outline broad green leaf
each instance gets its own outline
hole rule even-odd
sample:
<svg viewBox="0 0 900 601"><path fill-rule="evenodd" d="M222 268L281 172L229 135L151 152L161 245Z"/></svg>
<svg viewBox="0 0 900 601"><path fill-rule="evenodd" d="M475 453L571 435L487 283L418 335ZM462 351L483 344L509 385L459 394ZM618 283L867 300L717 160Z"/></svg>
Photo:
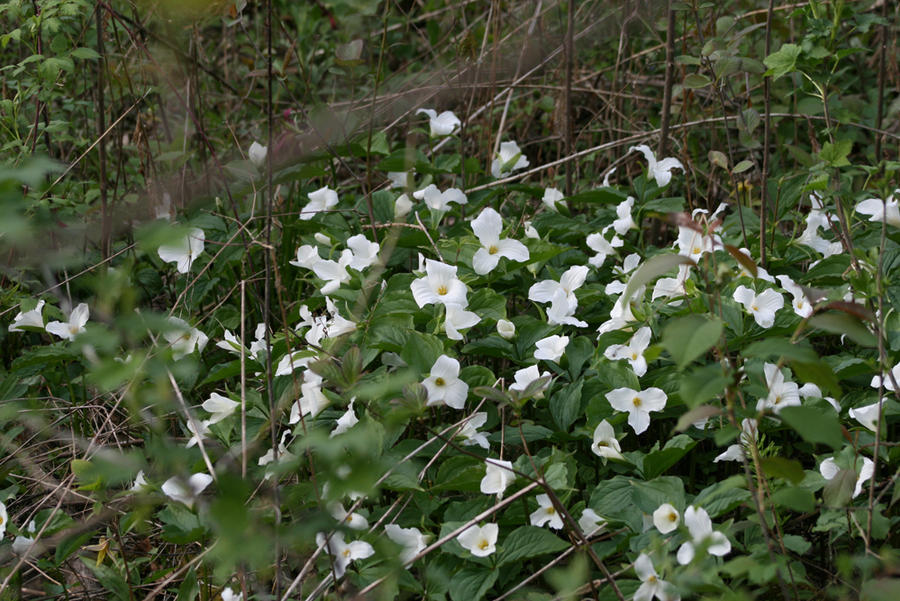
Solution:
<svg viewBox="0 0 900 601"><path fill-rule="evenodd" d="M873 347L877 346L877 340L873 334L867 329L859 319L845 312L832 311L811 316L808 321L809 325L836 334L844 334L849 338L861 346L869 347Z"/></svg>
<svg viewBox="0 0 900 601"><path fill-rule="evenodd" d="M771 477L783 478L795 484L799 484L805 476L802 466L798 461L779 457L767 457L760 460L761 467L767 476Z"/></svg>
<svg viewBox="0 0 900 601"><path fill-rule="evenodd" d="M800 434L802 438L808 442L826 444L838 451L843 445L844 441L841 424L835 415L821 412L815 408L803 406L791 406L783 408L779 414L784 421Z"/></svg>
<svg viewBox="0 0 900 601"><path fill-rule="evenodd" d="M797 45L788 43L782 45L780 49L766 57L763 62L768 68L767 75L771 75L776 80L782 76L795 70L797 60L801 53L801 48Z"/></svg>
<svg viewBox="0 0 900 601"><path fill-rule="evenodd" d="M640 265L634 272L629 281L621 298L626 302L631 300L638 289L658 277L678 268L681 265L687 265L696 266L695 262L689 258L678 254L660 254L652 257Z"/></svg>
<svg viewBox="0 0 900 601"><path fill-rule="evenodd" d="M733 174L739 174L744 172L750 169L754 166L753 162L749 160L743 160L737 163L732 171Z"/></svg>
<svg viewBox="0 0 900 601"><path fill-rule="evenodd" d="M105 564L97 565L96 560L81 556L81 561L93 572L97 579L104 588L112 593L114 597L122 601L128 601L131 599L129 586L127 581L121 573L109 565Z"/></svg>
<svg viewBox="0 0 900 601"><path fill-rule="evenodd" d="M688 436L683 434L679 434L668 441L663 449L648 453L644 458L642 471L645 478L652 480L664 472L676 463L688 453L697 443Z"/></svg>
<svg viewBox="0 0 900 601"><path fill-rule="evenodd" d="M838 167L847 166L851 164L847 158L851 152L853 144L852 140L846 139L834 143L828 142L823 144L822 149L819 153L819 158L831 167Z"/></svg>
<svg viewBox="0 0 900 601"><path fill-rule="evenodd" d="M488 590L492 587L498 576L498 570L482 567L465 567L454 575L450 581L449 588L450 596L453 601L478 601L484 597Z"/></svg>
<svg viewBox="0 0 900 601"><path fill-rule="evenodd" d="M692 73L685 77L682 84L685 88L692 89L699 89L707 86L712 82L709 77L701 74Z"/></svg>
<svg viewBox="0 0 900 601"><path fill-rule="evenodd" d="M704 354L718 342L723 330L723 323L716 317L692 314L669 321L663 331L662 344L675 361L679 370L683 370L687 365Z"/></svg>
<svg viewBox="0 0 900 601"><path fill-rule="evenodd" d="M772 495L772 502L777 506L782 506L803 513L815 511L815 498L813 494L810 490L797 486L789 486L778 490Z"/></svg>
<svg viewBox="0 0 900 601"><path fill-rule="evenodd" d="M900 578L878 578L867 581L863 583L860 597L861 601L895 601L900 598Z"/></svg>
<svg viewBox="0 0 900 601"><path fill-rule="evenodd" d="M823 499L826 505L830 507L844 507L851 501L857 478L857 474L854 470L848 469L841 469L832 479L827 482L823 490Z"/></svg>
<svg viewBox="0 0 900 601"><path fill-rule="evenodd" d="M682 399L689 408L694 408L712 399L722 395L731 381L723 372L722 366L717 364L711 364L693 369L688 373L681 376L681 385L679 391Z"/></svg>
<svg viewBox="0 0 900 601"><path fill-rule="evenodd" d="M559 428L564 431L568 431L570 426L576 419L582 415L582 394L583 379L579 379L573 384L558 389L551 398L549 402L550 412Z"/></svg>
<svg viewBox="0 0 900 601"><path fill-rule="evenodd" d="M793 361L813 362L818 360L818 356L811 346L808 341L792 341L786 338L778 337L768 337L751 344L744 349L741 353L745 358L778 359L782 358Z"/></svg>
<svg viewBox="0 0 900 601"><path fill-rule="evenodd" d="M557 553L569 547L569 543L555 535L547 529L528 525L519 527L511 533L503 540L502 549L497 560L497 565L500 566L546 554Z"/></svg>

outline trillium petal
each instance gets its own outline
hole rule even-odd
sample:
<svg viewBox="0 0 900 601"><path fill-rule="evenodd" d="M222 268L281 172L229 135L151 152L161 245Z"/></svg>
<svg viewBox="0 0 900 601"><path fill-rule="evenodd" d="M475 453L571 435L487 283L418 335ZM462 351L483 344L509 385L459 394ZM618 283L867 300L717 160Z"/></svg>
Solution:
<svg viewBox="0 0 900 601"><path fill-rule="evenodd" d="M583 285L589 272L589 267L582 265L578 265L570 268L560 277L560 284L566 291L570 293L579 288Z"/></svg>
<svg viewBox="0 0 900 601"><path fill-rule="evenodd" d="M695 550L694 545L690 542L684 542L679 548L676 557L677 560L680 565L687 565L692 561L695 555Z"/></svg>
<svg viewBox="0 0 900 601"><path fill-rule="evenodd" d="M532 285L529 289L528 296L529 300L541 303L546 303L551 301L555 292L560 289L560 285L558 282L551 280L543 280Z"/></svg>
<svg viewBox="0 0 900 601"><path fill-rule="evenodd" d="M473 270L480 275L484 275L496 268L499 263L500 254L490 254L486 248L479 248L473 256Z"/></svg>
<svg viewBox="0 0 900 601"><path fill-rule="evenodd" d="M518 262L525 262L529 260L530 256L528 248L522 243L516 240L506 238L498 242L498 254L511 260Z"/></svg>
<svg viewBox="0 0 900 601"><path fill-rule="evenodd" d="M641 407L646 411L660 411L666 407L667 396L663 390L655 387L651 387L638 394L641 400Z"/></svg>
<svg viewBox="0 0 900 601"><path fill-rule="evenodd" d="M709 553L716 556L723 556L727 554L731 551L731 544L727 537L722 533L717 531L710 534L710 541L708 549Z"/></svg>
<svg viewBox="0 0 900 601"><path fill-rule="evenodd" d="M633 403L633 399L638 396L638 392L632 389L623 387L612 390L605 395L612 408L618 411L627 412L631 411L634 407Z"/></svg>
<svg viewBox="0 0 900 601"><path fill-rule="evenodd" d="M470 223L473 231L483 246L489 246L498 242L500 234L503 228L502 219L498 212L488 206Z"/></svg>
<svg viewBox="0 0 900 601"><path fill-rule="evenodd" d="M649 426L651 420L648 411L635 410L630 412L628 418L628 423L633 429L636 435L638 435L646 431Z"/></svg>

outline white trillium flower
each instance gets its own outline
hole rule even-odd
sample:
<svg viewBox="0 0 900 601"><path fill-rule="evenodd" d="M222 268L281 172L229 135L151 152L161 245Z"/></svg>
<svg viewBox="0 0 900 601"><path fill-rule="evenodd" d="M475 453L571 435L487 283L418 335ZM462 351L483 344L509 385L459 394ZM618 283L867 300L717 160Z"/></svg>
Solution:
<svg viewBox="0 0 900 601"><path fill-rule="evenodd" d="M467 204L467 197L462 191L456 188L450 188L442 192L434 184L430 184L424 188L413 193L414 198L424 201L426 205L433 213L442 215L451 209L450 203L455 203L461 205Z"/></svg>
<svg viewBox="0 0 900 601"><path fill-rule="evenodd" d="M646 145L639 145L629 148L628 153L635 151L641 152L644 156L648 163L648 174L656 180L657 185L661 188L666 186L670 183L672 175L671 170L676 169L684 170L682 163L676 158L670 157L657 161L654 152Z"/></svg>
<svg viewBox="0 0 900 601"><path fill-rule="evenodd" d="M321 188L307 194L310 202L305 205L301 211L299 217L302 220L311 220L317 213L329 210L338 204L339 199L336 191L331 189L327 186Z"/></svg>
<svg viewBox="0 0 900 601"><path fill-rule="evenodd" d="M192 435L186 444L186 448L192 447L211 435L211 432L209 426L211 422L208 420L203 420L189 419L186 424L186 427Z"/></svg>
<svg viewBox="0 0 900 601"><path fill-rule="evenodd" d="M481 527L474 525L469 527L460 534L457 539L460 545L477 557L485 557L493 554L496 550L496 544L499 531L497 524L490 523Z"/></svg>
<svg viewBox="0 0 900 601"><path fill-rule="evenodd" d="M876 198L872 198L866 199L857 204L855 211L864 215L870 215L869 221L874 222L884 222L895 227L900 227L900 203L891 194L886 201ZM895 195L899 192L895 190Z"/></svg>
<svg viewBox="0 0 900 601"><path fill-rule="evenodd" d="M593 434L593 441L590 449L598 456L610 459L616 459L620 460L624 459L621 453L621 447L616 437L613 427L604 419L596 427Z"/></svg>
<svg viewBox="0 0 900 601"><path fill-rule="evenodd" d="M178 476L170 478L162 485L161 489L164 494L175 501L180 502L192 509L196 498L213 480L211 475L204 473L195 473L189 477L187 481Z"/></svg>
<svg viewBox="0 0 900 601"><path fill-rule="evenodd" d="M174 317L168 317L168 321L172 327L172 329L163 333L163 336L170 345L173 352L173 359L178 360L196 351L202 351L205 347L208 341L208 337L202 332L196 328L191 327L184 320Z"/></svg>
<svg viewBox="0 0 900 601"><path fill-rule="evenodd" d="M565 207L568 205L563 200L565 196L562 192L555 188L546 188L542 200L543 204L550 210L556 212L558 211L558 205Z"/></svg>
<svg viewBox="0 0 900 601"><path fill-rule="evenodd" d="M358 530L363 530L368 528L368 522L366 518L360 514L355 512L351 513L346 510L341 503L337 502L330 505L329 510L333 518L339 522L344 524L351 529Z"/></svg>
<svg viewBox="0 0 900 601"><path fill-rule="evenodd" d="M494 157L491 166L491 173L494 178L499 178L503 173L511 172L528 167L530 163L527 158L523 155L518 145L515 141L501 142L499 151Z"/></svg>
<svg viewBox="0 0 900 601"><path fill-rule="evenodd" d="M522 223L525 236L532 239L540 239L540 236L536 229L533 226L531 220L526 220Z"/></svg>
<svg viewBox="0 0 900 601"><path fill-rule="evenodd" d="M298 368L305 368L317 357L310 355L308 351L299 350L288 354L282 357L276 367L275 376L282 376L289 375Z"/></svg>
<svg viewBox="0 0 900 601"><path fill-rule="evenodd" d="M631 213L635 200L633 197L629 196L616 206L617 219L613 220L612 227L618 235L625 235L631 229L637 229L637 226L632 217Z"/></svg>
<svg viewBox="0 0 900 601"><path fill-rule="evenodd" d="M655 300L658 298L671 298L683 296L687 295L686 283L690 275L690 265L679 265L678 277L661 278L657 280L652 291L651 300ZM667 303L674 306L678 306L682 303L681 299Z"/></svg>
<svg viewBox="0 0 900 601"><path fill-rule="evenodd" d="M338 261L327 259L320 260L313 264L312 269L316 277L327 282L320 288L320 292L324 295L328 295L338 290L342 284L348 282L351 277L347 269L354 260L354 253L349 249L344 249L341 254Z"/></svg>
<svg viewBox="0 0 900 601"><path fill-rule="evenodd" d="M353 407L355 399L355 396L350 402L348 408L344 414L336 421L336 425L328 437L333 437L345 432L357 424L359 420L356 415Z"/></svg>
<svg viewBox="0 0 900 601"><path fill-rule="evenodd" d="M881 399L879 402L872 404L856 408L850 408L849 413L850 417L857 420L860 424L874 432L876 431L878 419L880 413L885 402L885 399Z"/></svg>
<svg viewBox="0 0 900 601"><path fill-rule="evenodd" d="M605 237L605 233L609 227L607 227L600 233L593 233L587 236L586 243L588 247L596 253L594 256L589 258L589 263L593 266L598 268L602 266L608 256L615 254L615 249L622 247L624 243L618 236L614 234L611 240L607 241Z"/></svg>
<svg viewBox="0 0 900 601"><path fill-rule="evenodd" d="M404 171L402 172L387 172L386 176L391 183L389 188L402 188L404 189L408 186L410 173Z"/></svg>
<svg viewBox="0 0 900 601"><path fill-rule="evenodd" d="M404 193L399 196L395 201L394 208L394 218L398 220L406 217L411 211L414 203L409 199L408 195Z"/></svg>
<svg viewBox="0 0 900 601"><path fill-rule="evenodd" d="M569 336L552 335L537 341L534 355L535 359L557 362L561 359L569 342Z"/></svg>
<svg viewBox="0 0 900 601"><path fill-rule="evenodd" d="M671 585L667 582L659 579L651 560L646 554L642 553L637 559L634 564L635 571L642 583L634 594L633 601L650 601L655 598L661 601L680 601L680 596L671 591Z"/></svg>
<svg viewBox="0 0 900 601"><path fill-rule="evenodd" d="M428 395L427 406L439 405L443 404L455 409L463 409L468 395L468 384L459 378L460 364L458 360L441 354L435 362L431 369L430 374L422 383L426 389Z"/></svg>
<svg viewBox="0 0 900 601"><path fill-rule="evenodd" d="M24 332L23 327L28 327L44 329L44 322L42 314L42 309L45 304L45 300L39 300L34 309L26 312L20 311L15 317L12 322L8 327L8 332Z"/></svg>
<svg viewBox="0 0 900 601"><path fill-rule="evenodd" d="M547 279L534 284L529 288L528 297L532 301L542 303L551 303L551 307L548 311L548 321L552 324L570 323L569 317L578 327L584 327L588 324L574 320L573 316L578 304L574 291L583 285L590 269L586 266L580 265L571 267L561 275L559 282Z"/></svg>
<svg viewBox="0 0 900 601"><path fill-rule="evenodd" d="M403 547L399 557L401 563L406 564L412 561L427 545L427 536L422 533L418 528L413 527L407 528L403 528L395 524L389 524L385 526L385 532L390 540Z"/></svg>
<svg viewBox="0 0 900 601"><path fill-rule="evenodd" d="M723 533L712 530L712 523L706 509L690 506L685 510L684 520L692 539L682 544L677 553L678 564L685 565L691 562L695 556L697 546L708 545L707 550L710 554L721 557L731 552L731 543Z"/></svg>
<svg viewBox="0 0 900 601"><path fill-rule="evenodd" d="M463 337L458 330L469 328L479 323L481 319L476 313L463 309L461 305L450 303L445 304L445 333L450 340L462 340Z"/></svg>
<svg viewBox="0 0 900 601"><path fill-rule="evenodd" d="M316 264L322 260L317 247L310 245L301 245L297 251L297 259L295 260L289 261L289 264L307 269L312 270Z"/></svg>
<svg viewBox="0 0 900 601"><path fill-rule="evenodd" d="M511 321L504 319L499 319L497 322L497 331L500 336L505 339L508 340L512 339L515 335L516 331L515 325Z"/></svg>
<svg viewBox="0 0 900 601"><path fill-rule="evenodd" d="M839 415L841 413L842 409L839 403L832 397L828 397L824 395L817 385L811 383L807 383L799 388L799 394L801 399L814 398L821 398L830 404Z"/></svg>
<svg viewBox="0 0 900 601"><path fill-rule="evenodd" d="M857 472L857 479L852 497L855 498L862 493L863 484L870 479L871 479L874 473L874 462L867 457L862 456L862 465ZM826 458L820 465L819 470L822 476L827 480L831 480L839 473L840 468L833 458Z"/></svg>
<svg viewBox="0 0 900 601"><path fill-rule="evenodd" d="M741 461L745 456L744 447L752 443L757 437L757 429L758 425L756 420L752 418L744 418L741 423L741 433L739 439L739 444L733 444L728 446L726 450L715 458L713 462L726 461Z"/></svg>
<svg viewBox="0 0 900 601"><path fill-rule="evenodd" d="M675 507L668 503L662 503L653 513L653 524L661 534L666 534L676 529L680 521L680 515Z"/></svg>
<svg viewBox="0 0 900 601"><path fill-rule="evenodd" d="M486 423L488 417L486 412L477 412L462 425L457 435L461 440L461 444L465 446L477 445L485 449L489 449L489 443L485 433L476 431Z"/></svg>
<svg viewBox="0 0 900 601"><path fill-rule="evenodd" d="M531 383L539 379L551 376L550 372L547 371L541 372L536 364L516 371L514 375L514 383L509 386L509 390L513 391L522 392L526 390ZM535 399L543 398L543 393L549 384L549 379L534 395Z"/></svg>
<svg viewBox="0 0 900 601"><path fill-rule="evenodd" d="M212 414L208 422L211 425L219 422L230 416L240 404L231 399L216 393L211 393L210 398L203 402L201 406L204 410Z"/></svg>
<svg viewBox="0 0 900 601"><path fill-rule="evenodd" d="M468 306L466 285L456 277L457 267L426 258L425 263L426 276L412 281L411 288L414 299L420 308L428 304L440 303L445 304L455 304L463 308Z"/></svg>
<svg viewBox="0 0 900 601"><path fill-rule="evenodd" d="M457 129L461 127L461 122L453 112L449 111L445 111L439 114L434 109L417 109L416 114L424 114L428 116L430 120L430 135L433 137L441 137L453 134Z"/></svg>
<svg viewBox="0 0 900 601"><path fill-rule="evenodd" d="M701 258L703 254L713 252L717 244L721 247L721 239L717 236L706 235L691 227L683 226L678 226L679 233L678 238L675 244L679 249L679 254L690 258L696 262Z"/></svg>
<svg viewBox="0 0 900 601"><path fill-rule="evenodd" d="M769 393L766 399L760 399L757 404L757 411L762 411L766 409L770 409L777 414L785 407L792 406L797 406L801 404L798 385L790 381L785 381L784 375L775 364L765 363L764 370L766 381L769 389Z"/></svg>
<svg viewBox="0 0 900 601"><path fill-rule="evenodd" d="M7 509L4 503L0 501L0 541L5 534L7 528L8 520L8 514Z"/></svg>
<svg viewBox="0 0 900 601"><path fill-rule="evenodd" d="M738 277L745 277L753 279L759 279L774 284L775 282L775 278L767 272L767 270L757 264L756 269L756 274L755 276L747 270L747 268L741 263L738 264L739 270ZM739 252L746 256L750 261L755 263L749 249L740 247Z"/></svg>
<svg viewBox="0 0 900 601"><path fill-rule="evenodd" d="M249 160L257 167L261 167L265 162L267 154L267 147L262 145L255 141L249 146L248 155Z"/></svg>
<svg viewBox="0 0 900 601"><path fill-rule="evenodd" d="M282 434L278 446L278 457L279 461L294 459L296 456L288 451L286 440L291 433L291 430L285 430ZM275 448L270 448L267 452L258 459L258 465L263 466L267 465L275 461ZM272 474L270 472L265 475L266 479L270 478Z"/></svg>
<svg viewBox="0 0 900 601"><path fill-rule="evenodd" d="M355 560L368 558L374 554L374 549L369 543L362 541L354 541L346 543L342 532L333 532L328 540L323 532L316 535L316 543L321 547L326 547L326 551L331 557L334 570L334 575L336 579L340 579L345 573L347 566Z"/></svg>
<svg viewBox="0 0 900 601"><path fill-rule="evenodd" d="M21 535L16 536L11 546L13 552L17 555L21 556L25 554L34 542L33 534L34 535L37 529L35 520L31 520L25 529L25 532L33 536L23 536ZM4 526L5 524L5 518L4 520Z"/></svg>
<svg viewBox="0 0 900 601"><path fill-rule="evenodd" d="M243 601L243 592L235 593L231 587L225 587L220 594L222 601Z"/></svg>
<svg viewBox="0 0 900 601"><path fill-rule="evenodd" d="M313 418L331 403L322 391L322 377L309 370L304 372L304 380L301 386L301 396L296 403L292 404L292 408L288 424L294 424L299 422L301 417L308 415Z"/></svg>
<svg viewBox="0 0 900 601"><path fill-rule="evenodd" d="M378 261L378 255L380 248L378 243L369 241L364 234L358 234L347 239L346 245L352 251L352 258L347 266L353 270L362 271L374 264Z"/></svg>
<svg viewBox="0 0 900 601"><path fill-rule="evenodd" d="M527 247L519 241L507 238L500 239L500 235L503 229L503 224L500 213L489 207L484 209L471 223L472 228L481 245L474 255L473 260L473 268L476 273L483 275L488 273L498 266L500 257L505 257L513 261L522 262L528 261L530 257Z"/></svg>
<svg viewBox="0 0 900 601"><path fill-rule="evenodd" d="M530 522L532 526L541 527L547 524L551 529L558 530L562 528L564 524L562 518L556 510L547 494L539 494L536 498L539 505L538 509L530 514Z"/></svg>
<svg viewBox="0 0 900 601"><path fill-rule="evenodd" d="M512 470L512 463L508 461L490 459L486 461L486 473L480 483L480 491L484 494L492 494L501 497L508 486L515 478L515 474Z"/></svg>
<svg viewBox="0 0 900 601"><path fill-rule="evenodd" d="M793 281L789 276L783 275L778 275L777 278L783 289L787 291L792 297L792 308L797 315L803 318L809 317L813 311L813 307L802 288Z"/></svg>
<svg viewBox="0 0 900 601"><path fill-rule="evenodd" d="M639 329L632 337L627 344L620 344L608 346L603 355L608 359L613 360L627 360L633 369L635 374L639 377L645 375L648 365L642 353L648 348L652 334L650 328L645 326Z"/></svg>
<svg viewBox="0 0 900 601"><path fill-rule="evenodd" d="M870 385L873 388L878 388L882 386L889 391L895 391L894 382L895 380L900 385L900 362L891 369L890 375L884 375L884 377L877 375L872 378Z"/></svg>
<svg viewBox="0 0 900 601"><path fill-rule="evenodd" d="M176 270L180 273L185 273L189 272L192 264L204 250L205 233L202 229L196 228L192 228L185 238L175 245L163 245L158 248L158 255L165 263L176 263Z"/></svg>
<svg viewBox="0 0 900 601"><path fill-rule="evenodd" d="M89 318L89 306L85 303L80 303L71 311L68 322L52 321L46 325L46 331L63 339L72 340L79 334L85 331L85 325Z"/></svg>
<svg viewBox="0 0 900 601"><path fill-rule="evenodd" d="M142 492L150 487L149 483L146 481L143 470L140 470L135 477L132 487L129 490L136 493Z"/></svg>
<svg viewBox="0 0 900 601"><path fill-rule="evenodd" d="M784 299L782 295L773 289L767 289L758 295L751 289L741 285L735 291L733 295L734 300L744 306L748 313L752 315L757 324L761 327L768 329L774 325L775 313L784 306Z"/></svg>
<svg viewBox="0 0 900 601"><path fill-rule="evenodd" d="M591 508L585 508L582 513L582 515L578 522L579 527L587 539L600 530L605 526L606 521Z"/></svg>
<svg viewBox="0 0 900 601"><path fill-rule="evenodd" d="M605 395L613 409L622 412L628 412L628 422L637 436L642 433L650 426L650 412L662 411L665 407L667 399L665 392L658 388L652 387L640 392L626 387L614 389Z"/></svg>

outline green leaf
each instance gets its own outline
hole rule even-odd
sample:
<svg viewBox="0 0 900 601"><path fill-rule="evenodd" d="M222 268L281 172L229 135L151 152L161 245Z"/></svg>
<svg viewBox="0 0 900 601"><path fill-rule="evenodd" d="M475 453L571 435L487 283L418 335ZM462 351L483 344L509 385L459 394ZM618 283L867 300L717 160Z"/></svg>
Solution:
<svg viewBox="0 0 900 601"><path fill-rule="evenodd" d="M848 469L841 469L832 479L827 482L823 490L823 499L826 505L832 507L844 507L851 501L857 478L857 474L854 470Z"/></svg>
<svg viewBox="0 0 900 601"><path fill-rule="evenodd" d="M852 149L853 144L852 140L846 139L834 143L828 142L823 144L822 149L819 153L819 159L833 167L839 167L851 165L847 157L848 157Z"/></svg>
<svg viewBox="0 0 900 601"><path fill-rule="evenodd" d="M812 443L824 443L838 451L842 446L844 441L841 424L835 415L821 412L815 408L803 406L791 406L783 408L779 414L784 421L800 434L803 439Z"/></svg>
<svg viewBox="0 0 900 601"><path fill-rule="evenodd" d="M785 359L794 361L813 362L818 360L818 356L807 340L793 342L787 338L779 337L768 337L751 344L744 349L741 354L746 358L775 359Z"/></svg>
<svg viewBox="0 0 900 601"><path fill-rule="evenodd" d="M130 597L128 584L125 578L116 570L108 565L104 564L97 565L95 560L84 557L80 557L81 561L94 573L101 585L121 601L129 601Z"/></svg>
<svg viewBox="0 0 900 601"><path fill-rule="evenodd" d="M823 361L820 360L815 362L809 363L794 361L790 362L790 366L799 380L806 382L811 382L817 385L824 391L830 394L836 398L840 398L843 394L837 377L831 367Z"/></svg>
<svg viewBox="0 0 900 601"><path fill-rule="evenodd" d="M753 162L749 160L743 160L737 163L732 171L733 174L739 174L744 172L750 169L754 166Z"/></svg>
<svg viewBox="0 0 900 601"><path fill-rule="evenodd" d="M506 318L506 298L501 295L490 288L482 287L469 296L469 303L467 310L474 312L483 318L488 319L497 320Z"/></svg>
<svg viewBox="0 0 900 601"><path fill-rule="evenodd" d="M800 555L804 554L812 547L811 543L801 536L795 535L784 535L783 540L785 547ZM812 496L811 492L809 496Z"/></svg>
<svg viewBox="0 0 900 601"><path fill-rule="evenodd" d="M701 74L692 73L686 76L683 81L683 87L690 89L699 89L708 86L711 82L710 78Z"/></svg>
<svg viewBox="0 0 900 601"><path fill-rule="evenodd" d="M815 498L813 494L810 490L796 486L790 486L777 490L772 496L772 501L777 506L782 506L803 513L812 512L815 508Z"/></svg>
<svg viewBox="0 0 900 601"><path fill-rule="evenodd" d="M717 364L710 364L695 369L681 377L680 395L682 399L689 408L694 408L722 394L731 381L723 372L722 366Z"/></svg>
<svg viewBox="0 0 900 601"><path fill-rule="evenodd" d="M81 59L92 60L98 59L102 56L94 50L90 48L83 47L79 47L71 51L70 55L75 58Z"/></svg>
<svg viewBox="0 0 900 601"><path fill-rule="evenodd" d="M726 155L722 152L717 150L710 150L708 153L708 159L712 165L717 166L723 169L728 169L728 159Z"/></svg>
<svg viewBox="0 0 900 601"><path fill-rule="evenodd" d="M450 581L449 588L450 597L454 601L478 601L484 597L488 590L492 587L498 576L498 571L492 569L481 567L466 567L456 573Z"/></svg>
<svg viewBox="0 0 900 601"><path fill-rule="evenodd" d="M198 595L200 591L196 574L195 569L190 569L179 587L176 601L193 601Z"/></svg>
<svg viewBox="0 0 900 601"><path fill-rule="evenodd" d="M877 340L873 334L867 329L859 319L845 312L831 311L830 312L817 314L810 317L808 323L813 327L837 334L844 334L852 340L861 346L870 347L877 347Z"/></svg>
<svg viewBox="0 0 900 601"><path fill-rule="evenodd" d="M795 70L797 60L801 53L801 49L798 45L788 43L782 45L780 49L766 57L763 62L769 70L765 74L771 76L776 80L782 76Z"/></svg>
<svg viewBox="0 0 900 601"><path fill-rule="evenodd" d="M583 379L579 379L573 384L561 388L552 396L549 402L549 408L554 420L561 430L567 431L573 422L583 413L581 400L582 394Z"/></svg>
<svg viewBox="0 0 900 601"><path fill-rule="evenodd" d="M646 479L651 480L657 477L676 463L688 453L697 443L688 436L683 434L679 434L668 441L663 449L648 453L644 458L642 471Z"/></svg>
<svg viewBox="0 0 900 601"><path fill-rule="evenodd" d="M768 457L760 460L761 467L767 476L774 477L783 478L795 484L799 484L803 479L805 475L801 464L797 461L779 457Z"/></svg>
<svg viewBox="0 0 900 601"><path fill-rule="evenodd" d="M900 598L900 578L880 578L867 581L863 583L860 597L861 601L895 601Z"/></svg>
<svg viewBox="0 0 900 601"><path fill-rule="evenodd" d="M716 317L697 315L687 315L668 322L663 332L662 344L675 361L679 370L683 370L687 365L704 354L718 342L723 330L723 323Z"/></svg>
<svg viewBox="0 0 900 601"><path fill-rule="evenodd" d="M700 405L683 414L679 419L673 431L678 432L683 432L694 423L721 414L722 409L708 405Z"/></svg>
<svg viewBox="0 0 900 601"><path fill-rule="evenodd" d="M84 532L76 533L65 537L56 548L54 555L54 563L59 566L74 553L84 545L92 538L96 535L96 531L91 530Z"/></svg>
<svg viewBox="0 0 900 601"><path fill-rule="evenodd" d="M684 264L693 266L697 266L695 262L689 258L678 254L660 254L652 257L638 267L630 278L622 297L623 302L627 302L631 300L638 289L654 279L675 269Z"/></svg>
<svg viewBox="0 0 900 601"><path fill-rule="evenodd" d="M561 539L546 529L532 526L522 526L510 533L503 542L502 549L497 561L498 567L510 563L546 554L557 553L569 547L569 543Z"/></svg>

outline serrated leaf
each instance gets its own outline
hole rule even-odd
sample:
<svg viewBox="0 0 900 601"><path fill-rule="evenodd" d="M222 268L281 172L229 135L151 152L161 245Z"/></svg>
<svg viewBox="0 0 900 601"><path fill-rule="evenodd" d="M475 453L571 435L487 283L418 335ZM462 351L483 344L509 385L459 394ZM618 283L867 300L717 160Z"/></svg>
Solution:
<svg viewBox="0 0 900 601"><path fill-rule="evenodd" d="M800 434L803 439L812 443L824 443L838 451L843 445L844 441L840 422L835 415L821 412L815 408L803 406L791 406L782 409L779 415L784 421Z"/></svg>
<svg viewBox="0 0 900 601"><path fill-rule="evenodd" d="M830 166L835 167L847 166L851 164L847 158L851 152L853 144L852 140L846 139L834 143L828 142L824 143L818 157Z"/></svg>
<svg viewBox="0 0 900 601"><path fill-rule="evenodd" d="M680 371L690 363L703 355L718 342L723 330L723 323L718 318L706 315L689 315L669 321L663 331L662 344L675 361Z"/></svg>
<svg viewBox="0 0 900 601"><path fill-rule="evenodd" d="M797 60L801 53L801 49L798 45L787 43L789 44L783 44L779 50L771 54L764 59L764 63L769 69L766 74L771 76L776 79L795 70Z"/></svg>

